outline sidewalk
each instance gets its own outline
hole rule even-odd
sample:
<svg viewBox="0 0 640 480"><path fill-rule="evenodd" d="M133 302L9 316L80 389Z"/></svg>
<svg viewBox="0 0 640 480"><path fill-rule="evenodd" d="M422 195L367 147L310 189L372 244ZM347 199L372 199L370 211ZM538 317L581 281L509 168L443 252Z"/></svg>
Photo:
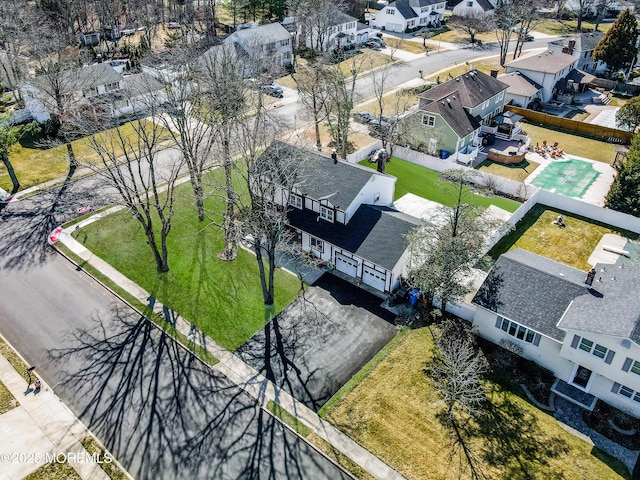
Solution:
<svg viewBox="0 0 640 480"><path fill-rule="evenodd" d="M25 380L4 357L0 355L0 380L7 388L18 402L18 406L0 416L0 429L3 439L0 455L0 480L20 480L51 461L62 462L67 461L84 480L108 480L109 478L99 465L80 443L82 439L92 435L89 431L58 398L48 385L42 382L41 390L36 396Z"/></svg>
<svg viewBox="0 0 640 480"><path fill-rule="evenodd" d="M220 362L211 368L224 375L259 402L264 407L271 399L308 426L318 435L373 476L380 479L401 480L405 478L376 457L330 424L322 419L314 412L268 380L262 375L233 354L202 333L197 331L196 327L177 314L172 320L177 330L186 336L195 334L198 342ZM63 230L60 236L60 242L116 284L134 296L144 304L149 304L149 293L88 250L71 236L75 226ZM165 309L157 300L152 306L154 313L162 316ZM101 214L84 221L79 225L85 225L96 220Z"/></svg>

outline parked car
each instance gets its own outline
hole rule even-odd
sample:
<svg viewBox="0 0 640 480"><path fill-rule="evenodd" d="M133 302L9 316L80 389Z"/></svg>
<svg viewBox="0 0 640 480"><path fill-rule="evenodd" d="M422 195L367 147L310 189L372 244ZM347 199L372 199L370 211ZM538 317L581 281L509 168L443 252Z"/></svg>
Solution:
<svg viewBox="0 0 640 480"><path fill-rule="evenodd" d="M376 138L380 138L384 137L388 135L391 128L391 124L382 120L377 119L369 123L369 134Z"/></svg>
<svg viewBox="0 0 640 480"><path fill-rule="evenodd" d="M379 121L377 117L374 115L368 112L355 112L352 114L354 121L355 121L359 123L368 124L373 123L371 122Z"/></svg>
<svg viewBox="0 0 640 480"><path fill-rule="evenodd" d="M519 37L520 40L524 42L530 42L534 40L534 37L530 34L520 34Z"/></svg>
<svg viewBox="0 0 640 480"><path fill-rule="evenodd" d="M386 44L382 38L376 37L371 37L369 40L370 42L374 42L378 44L380 46L378 47L385 48L386 46Z"/></svg>
<svg viewBox="0 0 640 480"><path fill-rule="evenodd" d="M262 86L262 89L265 94L278 98L283 98L283 88L275 84L268 84Z"/></svg>
<svg viewBox="0 0 640 480"><path fill-rule="evenodd" d="M384 121L390 124L395 124L398 120L398 116L396 115L383 115L379 118Z"/></svg>

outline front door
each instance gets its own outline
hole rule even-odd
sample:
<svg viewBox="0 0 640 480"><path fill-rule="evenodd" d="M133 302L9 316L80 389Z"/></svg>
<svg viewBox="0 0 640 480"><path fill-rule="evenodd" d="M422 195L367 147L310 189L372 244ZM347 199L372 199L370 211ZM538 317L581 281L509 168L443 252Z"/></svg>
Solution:
<svg viewBox="0 0 640 480"><path fill-rule="evenodd" d="M576 371L572 383L584 389L586 389L593 371L582 366L579 366Z"/></svg>

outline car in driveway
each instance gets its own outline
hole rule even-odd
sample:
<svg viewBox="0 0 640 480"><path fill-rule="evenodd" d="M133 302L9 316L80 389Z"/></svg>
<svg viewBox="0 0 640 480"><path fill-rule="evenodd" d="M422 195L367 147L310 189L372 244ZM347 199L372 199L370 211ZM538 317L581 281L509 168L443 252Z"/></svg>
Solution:
<svg viewBox="0 0 640 480"><path fill-rule="evenodd" d="M379 121L377 117L374 115L368 112L355 112L352 114L354 121L355 121L359 123L368 124Z"/></svg>
<svg viewBox="0 0 640 480"><path fill-rule="evenodd" d="M261 87L264 93L271 96L278 98L283 98L283 88L275 84L268 84Z"/></svg>

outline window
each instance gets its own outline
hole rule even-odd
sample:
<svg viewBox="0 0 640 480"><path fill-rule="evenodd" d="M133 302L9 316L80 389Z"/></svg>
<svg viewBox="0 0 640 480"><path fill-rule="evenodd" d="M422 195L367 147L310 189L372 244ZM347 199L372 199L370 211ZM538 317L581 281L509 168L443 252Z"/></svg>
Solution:
<svg viewBox="0 0 640 480"><path fill-rule="evenodd" d="M499 328L511 336L520 340L538 346L540 339L540 335L533 331L525 327L498 315L496 323L496 327Z"/></svg>
<svg viewBox="0 0 640 480"><path fill-rule="evenodd" d="M630 369L631 371L632 372L638 375L640 375L640 362L636 361L634 361Z"/></svg>
<svg viewBox="0 0 640 480"><path fill-rule="evenodd" d="M322 206L320 208L320 218L321 218L330 222L334 222L334 210L329 208Z"/></svg>
<svg viewBox="0 0 640 480"><path fill-rule="evenodd" d="M626 386L617 384L614 384L613 392L614 390L614 393L617 386L620 389L616 392L619 394L635 401L636 402L640 403L640 391L635 391L632 389Z"/></svg>
<svg viewBox="0 0 640 480"><path fill-rule="evenodd" d="M292 194L291 195L289 200L289 204L294 207L298 209L303 209L303 204L302 197L298 195Z"/></svg>
<svg viewBox="0 0 640 480"><path fill-rule="evenodd" d="M472 8L473 6L473 1L471 0L469 1L467 1L466 5L468 6L466 7Z"/></svg>
<svg viewBox="0 0 640 480"><path fill-rule="evenodd" d="M608 349L601 345L597 344L585 338L582 338L579 345L579 348L600 358L604 359L607 355Z"/></svg>
<svg viewBox="0 0 640 480"><path fill-rule="evenodd" d="M319 251L321 253L323 252L323 248L324 242L321 240L315 237L310 237L310 247L315 250Z"/></svg>
<svg viewBox="0 0 640 480"><path fill-rule="evenodd" d="M110 92L111 91L113 91L119 89L119 82L111 82L113 83L106 84L106 90Z"/></svg>
<svg viewBox="0 0 640 480"><path fill-rule="evenodd" d="M385 10L386 14L391 15L395 15L395 9L391 8L388 8Z"/></svg>
<svg viewBox="0 0 640 480"><path fill-rule="evenodd" d="M427 126L431 127L435 126L435 117L430 115L424 114L422 116L422 124Z"/></svg>

